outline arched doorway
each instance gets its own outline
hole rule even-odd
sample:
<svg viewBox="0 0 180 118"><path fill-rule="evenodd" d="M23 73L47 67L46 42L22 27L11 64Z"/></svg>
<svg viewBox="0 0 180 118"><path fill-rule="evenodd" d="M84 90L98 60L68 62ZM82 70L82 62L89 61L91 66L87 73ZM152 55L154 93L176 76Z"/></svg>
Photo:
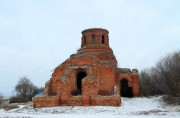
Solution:
<svg viewBox="0 0 180 118"><path fill-rule="evenodd" d="M120 93L122 97L133 97L132 92L132 87L128 87L128 83L127 79L122 79L120 83L120 88L121 88L120 92L122 93Z"/></svg>
<svg viewBox="0 0 180 118"><path fill-rule="evenodd" d="M81 71L77 73L76 81L76 85L77 95L80 95L82 92L82 79L86 77L88 75L83 71Z"/></svg>

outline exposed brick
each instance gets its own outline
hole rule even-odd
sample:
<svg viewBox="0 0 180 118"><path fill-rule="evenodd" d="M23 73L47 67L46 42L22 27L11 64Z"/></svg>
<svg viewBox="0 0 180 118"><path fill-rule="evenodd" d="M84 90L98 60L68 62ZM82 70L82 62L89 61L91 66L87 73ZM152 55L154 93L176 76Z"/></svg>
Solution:
<svg viewBox="0 0 180 118"><path fill-rule="evenodd" d="M51 79L47 82L45 86L44 97L37 97L33 98L33 106L36 107L62 106L66 105L73 106L87 106L91 105L92 106L96 105L109 106L119 106L121 102L121 81L126 78L127 82L127 87L132 88L132 96L136 97L139 96L139 83L138 70L136 69L131 70L126 68L117 68L117 61L114 55L112 50L109 46L109 40L108 36L109 32L105 29L97 28L93 28L82 31L81 47L76 54L72 54L68 59L54 69Z"/></svg>

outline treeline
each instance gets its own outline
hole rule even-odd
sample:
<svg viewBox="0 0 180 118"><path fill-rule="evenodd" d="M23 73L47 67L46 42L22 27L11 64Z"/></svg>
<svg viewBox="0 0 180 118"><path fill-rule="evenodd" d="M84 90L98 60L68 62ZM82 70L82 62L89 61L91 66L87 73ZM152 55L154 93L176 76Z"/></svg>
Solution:
<svg viewBox="0 0 180 118"><path fill-rule="evenodd" d="M180 51L179 51L169 54L163 58L158 61L155 66L147 69L142 70L140 73L140 90L141 96L145 96L164 95L170 95L176 97L180 97Z"/></svg>
<svg viewBox="0 0 180 118"><path fill-rule="evenodd" d="M16 86L15 85L14 96L11 97L10 102L11 103L16 103L25 102L32 101L32 97L34 97L37 93L42 92L43 92L44 88L40 87L42 88L39 88L32 83L27 77L21 77L18 82Z"/></svg>
<svg viewBox="0 0 180 118"><path fill-rule="evenodd" d="M3 96L0 92L0 104L1 106Z"/></svg>

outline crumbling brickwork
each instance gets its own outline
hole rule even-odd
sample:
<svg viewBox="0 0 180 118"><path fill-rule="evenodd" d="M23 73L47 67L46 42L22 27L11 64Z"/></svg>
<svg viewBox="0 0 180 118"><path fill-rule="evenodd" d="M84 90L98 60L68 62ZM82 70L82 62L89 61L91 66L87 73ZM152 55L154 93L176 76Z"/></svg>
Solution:
<svg viewBox="0 0 180 118"><path fill-rule="evenodd" d="M37 97L33 98L33 103L34 107L62 106L92 106L96 105L113 106L119 106L121 102L120 98L121 96L128 97L134 97L139 96L139 87L138 72L136 68L132 70L124 68L117 68L117 61L114 55L112 50L109 46L109 40L108 36L109 32L105 29L97 28L93 28L82 31L81 47L76 54L72 54L67 60L60 65L56 67L54 71L50 80L46 82L44 93L44 97Z"/></svg>

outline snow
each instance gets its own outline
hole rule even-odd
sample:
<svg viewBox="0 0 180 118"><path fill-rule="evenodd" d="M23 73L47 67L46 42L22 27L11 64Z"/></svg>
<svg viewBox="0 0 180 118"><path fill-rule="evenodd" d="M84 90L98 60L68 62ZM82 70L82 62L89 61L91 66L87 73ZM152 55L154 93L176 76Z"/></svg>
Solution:
<svg viewBox="0 0 180 118"><path fill-rule="evenodd" d="M21 104L19 108L8 111L7 111L0 109L0 118L10 117L17 118L22 118L26 117L35 118L54 118L58 117L65 118L112 118L127 118L131 117L136 118L145 118L143 117L150 118L179 118L180 116L180 106L170 106L163 103L161 99L162 97L160 96L158 97L144 98L138 97L140 98L122 98L122 102L121 106L117 107L103 106L73 106L75 107L69 106L52 107L40 108L36 108L34 109L31 104L22 105Z"/></svg>

